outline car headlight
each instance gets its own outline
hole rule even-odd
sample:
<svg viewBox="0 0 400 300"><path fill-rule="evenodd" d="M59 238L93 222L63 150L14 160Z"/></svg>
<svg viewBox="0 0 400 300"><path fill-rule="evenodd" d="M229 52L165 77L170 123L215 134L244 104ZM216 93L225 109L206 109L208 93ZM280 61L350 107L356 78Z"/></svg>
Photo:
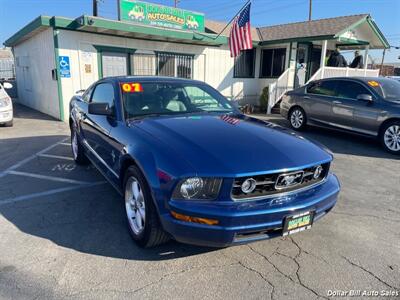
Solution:
<svg viewBox="0 0 400 300"><path fill-rule="evenodd" d="M179 182L174 191L173 196L174 199L193 200L213 200L217 198L221 187L222 179L216 178L209 178L193 177L191 178L184 179Z"/></svg>
<svg viewBox="0 0 400 300"><path fill-rule="evenodd" d="M0 100L0 107L5 107L10 105L10 99L8 98L3 98L1 99Z"/></svg>

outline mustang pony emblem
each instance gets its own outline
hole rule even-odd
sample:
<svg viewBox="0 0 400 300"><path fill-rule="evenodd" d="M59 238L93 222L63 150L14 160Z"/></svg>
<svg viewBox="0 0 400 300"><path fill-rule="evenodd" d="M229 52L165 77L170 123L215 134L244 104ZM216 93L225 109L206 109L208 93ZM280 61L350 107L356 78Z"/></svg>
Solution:
<svg viewBox="0 0 400 300"><path fill-rule="evenodd" d="M287 174L283 174L279 176L276 182L275 187L277 189L282 189L290 187L292 187L301 183L303 179L304 172L302 171L298 171L300 172L296 172Z"/></svg>

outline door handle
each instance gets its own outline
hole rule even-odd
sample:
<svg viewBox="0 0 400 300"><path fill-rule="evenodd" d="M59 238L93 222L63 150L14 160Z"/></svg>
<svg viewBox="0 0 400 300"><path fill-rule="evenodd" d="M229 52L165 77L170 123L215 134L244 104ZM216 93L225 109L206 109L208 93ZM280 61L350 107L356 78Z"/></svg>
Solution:
<svg viewBox="0 0 400 300"><path fill-rule="evenodd" d="M303 99L310 99L310 97L308 96L304 96Z"/></svg>
<svg viewBox="0 0 400 300"><path fill-rule="evenodd" d="M333 104L342 104L342 102L340 101L333 101Z"/></svg>

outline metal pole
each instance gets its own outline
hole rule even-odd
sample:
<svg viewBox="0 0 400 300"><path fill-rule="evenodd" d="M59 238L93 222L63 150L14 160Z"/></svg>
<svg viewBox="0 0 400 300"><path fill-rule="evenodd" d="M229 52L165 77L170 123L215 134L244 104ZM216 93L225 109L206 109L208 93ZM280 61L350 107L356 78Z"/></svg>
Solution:
<svg viewBox="0 0 400 300"><path fill-rule="evenodd" d="M93 1L93 16L97 17L98 15L98 5L97 0L93 0L92 3Z"/></svg>
<svg viewBox="0 0 400 300"><path fill-rule="evenodd" d="M381 63L380 68L379 74L382 75L382 72L384 60L386 51L386 47L383 52Z"/></svg>
<svg viewBox="0 0 400 300"><path fill-rule="evenodd" d="M178 4L180 1L181 0L174 0L174 7L177 8Z"/></svg>
<svg viewBox="0 0 400 300"><path fill-rule="evenodd" d="M308 20L311 21L312 19L312 0L309 0L309 16Z"/></svg>
<svg viewBox="0 0 400 300"><path fill-rule="evenodd" d="M241 13L243 9L247 6L247 4L251 2L251 0L248 0L242 7L238 12L238 13L234 15L234 16L226 25L221 31L214 39L217 39L222 33L229 25L236 17L237 15Z"/></svg>
<svg viewBox="0 0 400 300"><path fill-rule="evenodd" d="M121 21L121 7L120 7L121 5L120 0L117 0L117 7L118 17L118 21Z"/></svg>

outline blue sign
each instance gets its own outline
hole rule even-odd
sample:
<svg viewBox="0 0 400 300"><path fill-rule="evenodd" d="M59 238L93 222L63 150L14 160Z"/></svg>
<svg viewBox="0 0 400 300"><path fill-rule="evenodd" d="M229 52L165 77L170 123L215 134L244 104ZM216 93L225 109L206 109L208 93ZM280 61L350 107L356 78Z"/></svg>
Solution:
<svg viewBox="0 0 400 300"><path fill-rule="evenodd" d="M69 78L71 77L70 68L70 63L69 56L59 56L59 60L60 76L62 78Z"/></svg>

